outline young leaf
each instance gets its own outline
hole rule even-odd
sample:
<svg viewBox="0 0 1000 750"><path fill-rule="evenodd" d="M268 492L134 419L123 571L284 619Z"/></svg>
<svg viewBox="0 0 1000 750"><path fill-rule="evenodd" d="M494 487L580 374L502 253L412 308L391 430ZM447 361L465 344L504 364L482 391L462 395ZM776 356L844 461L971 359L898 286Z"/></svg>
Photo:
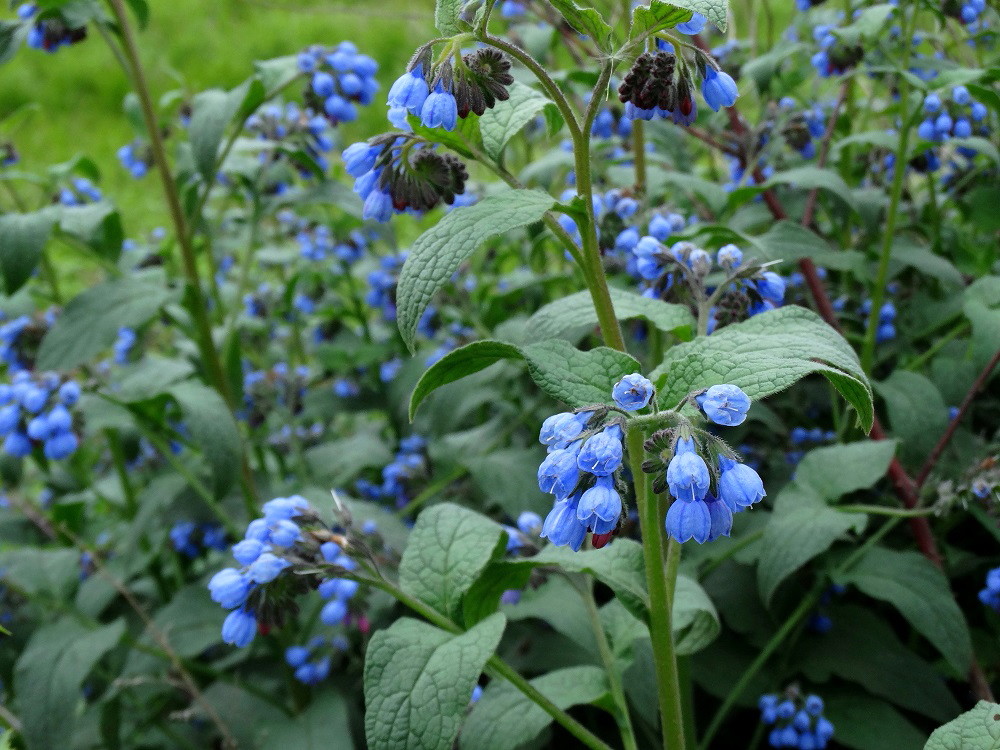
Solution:
<svg viewBox="0 0 1000 750"><path fill-rule="evenodd" d="M504 532L500 526L483 515L450 503L443 503L429 508L421 513L411 534L400 564L399 577L401 588L453 619L459 614L463 597L489 562L504 549Z"/></svg>
<svg viewBox="0 0 1000 750"><path fill-rule="evenodd" d="M884 476L893 457L896 445L894 440L864 441L818 448L807 453L798 466L795 479L803 485L807 485L821 497L832 500L854 491L871 487Z"/></svg>
<svg viewBox="0 0 1000 750"><path fill-rule="evenodd" d="M606 23L599 12L592 8L581 8L572 0L550 0L551 5L558 11L572 28L579 33L590 37L601 50L608 50L612 31L610 26Z"/></svg>
<svg viewBox="0 0 1000 750"><path fill-rule="evenodd" d="M682 7L683 3L672 4L661 0L653 0L647 5L639 5L633 12L632 32L631 37L635 39L651 35L666 29L672 28L678 24L691 20L692 10Z"/></svg>
<svg viewBox="0 0 1000 750"><path fill-rule="evenodd" d="M455 209L417 239L411 248L400 274L397 290L398 323L400 332L407 346L413 351L415 332L420 318L433 296L458 268L460 264L490 237L539 221L556 201L548 194L532 190L513 190L486 198L474 205Z"/></svg>
<svg viewBox="0 0 1000 750"><path fill-rule="evenodd" d="M435 26L442 36L452 36L461 32L462 28L460 24L460 15L466 0L436 0L435 6L434 21Z"/></svg>
<svg viewBox="0 0 1000 750"><path fill-rule="evenodd" d="M172 294L163 281L159 271L146 274L111 280L90 288L70 301L42 341L39 351L37 365L42 370L67 370L86 362L112 345L121 326L135 327L141 326L153 317Z"/></svg>
<svg viewBox="0 0 1000 750"><path fill-rule="evenodd" d="M25 744L32 749L68 747L73 744L76 710L82 683L99 660L118 643L125 631L123 619L93 630L77 622L73 617L67 617L36 630L17 662L14 675L14 685Z"/></svg>
<svg viewBox="0 0 1000 750"><path fill-rule="evenodd" d="M0 216L0 272L3 278L5 294L12 296L31 276L42 257L43 250L48 240L55 217L51 210L44 210L25 214L11 213Z"/></svg>
<svg viewBox="0 0 1000 750"><path fill-rule="evenodd" d="M665 407L672 407L691 391L726 382L739 386L753 399L759 399L787 388L806 375L818 372L824 374L857 412L864 430L870 430L874 417L871 388L854 351L844 339L812 311L796 306L788 306L757 315L743 322L728 326L710 336L672 347L661 364L651 376L658 388L658 402Z"/></svg>
<svg viewBox="0 0 1000 750"><path fill-rule="evenodd" d="M399 619L389 628L377 631L369 643L364 666L365 731L370 750L396 750L403 747L447 748L452 746L470 701L471 695L484 666L498 644L505 625L504 615L496 614L483 621L465 633L455 636L430 625L408 618Z"/></svg>
<svg viewBox="0 0 1000 750"><path fill-rule="evenodd" d="M180 407L184 418L184 423L190 431L192 437L201 449L211 468L216 494L222 497L231 486L240 470L241 454L241 440L240 433L232 414L224 400L215 390L195 381L188 381L171 387L169 391Z"/></svg>
<svg viewBox="0 0 1000 750"><path fill-rule="evenodd" d="M116 263L120 256L124 233L119 212L108 202L97 202L89 205L61 207L59 213L59 229L89 247L99 255Z"/></svg>
<svg viewBox="0 0 1000 750"><path fill-rule="evenodd" d="M488 155L495 159L499 159L506 145L521 129L534 120L537 115L547 109L546 117L559 117L558 109L550 99L529 86L516 82L509 88L510 99L498 103L492 108L486 111L479 119L479 124L483 145Z"/></svg>
<svg viewBox="0 0 1000 750"><path fill-rule="evenodd" d="M758 566L758 586L762 600L767 604L782 581L810 560L826 551L839 538L852 529L861 533L868 518L863 514L842 513L831 508L809 487L796 482L786 487L778 496L775 507L765 531L761 556Z"/></svg>
<svg viewBox="0 0 1000 750"><path fill-rule="evenodd" d="M530 340L542 340L554 338L572 338L574 333L596 327L598 321L592 298L587 290L567 296L547 304L534 313L526 324ZM610 288L610 293L615 313L619 320L642 319L662 331L675 334L683 338L689 338L695 326L694 318L686 306L669 303L617 288Z"/></svg>
<svg viewBox="0 0 1000 750"><path fill-rule="evenodd" d="M410 403L410 415L411 421L420 403L437 388L482 370L502 359L522 360L526 362L531 376L538 386L550 396L573 407L610 402L613 385L625 375L640 371L640 364L631 356L602 346L583 353L561 338L521 347L502 342L489 340L474 342L449 353L425 372L413 391Z"/></svg>
<svg viewBox="0 0 1000 750"><path fill-rule="evenodd" d="M507 682L494 680L487 686L462 729L460 737L460 747L464 750L515 750L534 740L552 721L551 716ZM562 710L578 705L597 703L606 699L610 692L606 676L600 668L593 666L577 666L557 670L530 680L532 685Z"/></svg>
<svg viewBox="0 0 1000 750"><path fill-rule="evenodd" d="M189 135L195 163L203 179L209 184L214 182L220 145L227 128L239 116L238 126L263 100L265 95L263 84L253 77L230 91L212 89L195 95L189 130Z"/></svg>
<svg viewBox="0 0 1000 750"><path fill-rule="evenodd" d="M979 701L974 708L934 731L925 746L924 750L994 750L1000 746L1000 704Z"/></svg>
<svg viewBox="0 0 1000 750"><path fill-rule="evenodd" d="M972 657L970 634L965 619L954 598L944 573L919 553L899 551L875 547L840 578L839 583L852 584L868 596L891 603L906 619L940 651L957 675L965 675Z"/></svg>
<svg viewBox="0 0 1000 750"><path fill-rule="evenodd" d="M900 439L899 449L901 461L908 466L919 466L949 424L948 409L937 387L924 375L899 369L895 371L884 381L874 383L876 391L885 399L893 435Z"/></svg>

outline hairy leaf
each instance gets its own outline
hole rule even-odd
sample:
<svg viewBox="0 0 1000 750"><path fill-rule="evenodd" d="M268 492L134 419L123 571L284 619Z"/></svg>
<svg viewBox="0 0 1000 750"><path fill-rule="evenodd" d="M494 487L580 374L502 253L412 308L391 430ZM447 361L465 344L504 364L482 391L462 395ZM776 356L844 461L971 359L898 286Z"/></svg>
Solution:
<svg viewBox="0 0 1000 750"><path fill-rule="evenodd" d="M43 250L48 240L55 217L52 211L44 210L25 214L11 213L0 216L0 272L3 278L5 292L9 296L13 295L31 276L42 257Z"/></svg>
<svg viewBox="0 0 1000 750"><path fill-rule="evenodd" d="M923 750L1000 750L1000 704L980 700L974 708L934 731Z"/></svg>

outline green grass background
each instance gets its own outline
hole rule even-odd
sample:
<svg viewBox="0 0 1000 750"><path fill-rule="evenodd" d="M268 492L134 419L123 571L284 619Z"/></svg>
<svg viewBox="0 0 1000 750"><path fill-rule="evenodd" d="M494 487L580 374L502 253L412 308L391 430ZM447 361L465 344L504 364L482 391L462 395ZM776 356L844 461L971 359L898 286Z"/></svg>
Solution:
<svg viewBox="0 0 1000 750"><path fill-rule="evenodd" d="M380 62L379 80L384 87L372 107L362 108L360 121L338 129L345 144L386 128L384 94L416 47L433 35L433 0L381 0L375 3L346 0L150 0L150 23L139 35L140 48L155 98L178 87L192 94L205 88L234 86L251 74L253 61L293 54L310 44L334 45L349 39ZM101 170L100 186L121 209L127 235L134 236L166 222L161 193L155 174L136 181L119 165L115 151L135 135L122 110L123 99L130 87L100 35L94 33L83 43L61 49L55 54L24 48L0 70L0 141L11 139L21 155L21 170L42 173L48 165L65 161L80 153L92 158ZM0 17L13 17L13 13L0 12Z"/></svg>

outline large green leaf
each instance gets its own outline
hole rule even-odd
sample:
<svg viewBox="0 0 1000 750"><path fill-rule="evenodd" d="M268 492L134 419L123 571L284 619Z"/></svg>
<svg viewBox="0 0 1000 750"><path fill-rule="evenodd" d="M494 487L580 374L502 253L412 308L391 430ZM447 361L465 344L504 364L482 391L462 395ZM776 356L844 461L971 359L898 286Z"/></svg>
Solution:
<svg viewBox="0 0 1000 750"><path fill-rule="evenodd" d="M669 3L662 0L651 0L647 5L641 4L634 9L631 34L632 38L644 37L675 26L679 23L691 20L692 11L684 7L682 3Z"/></svg>
<svg viewBox="0 0 1000 750"><path fill-rule="evenodd" d="M43 250L48 240L55 217L51 211L45 210L26 214L11 213L0 216L0 274L2 274L5 293L9 296L13 295L30 277L41 259Z"/></svg>
<svg viewBox="0 0 1000 750"><path fill-rule="evenodd" d="M307 709L290 720L268 722L264 724L257 747L261 750L328 750L342 746L351 748L350 713L349 703L343 693L330 689L321 691L313 697Z"/></svg>
<svg viewBox="0 0 1000 750"><path fill-rule="evenodd" d="M242 453L240 433L232 414L223 398L213 389L194 381L187 381L170 387L169 393L177 401L193 440L197 443L211 467L216 495L222 496L230 489L241 467Z"/></svg>
<svg viewBox="0 0 1000 750"><path fill-rule="evenodd" d="M398 326L404 341L412 352L416 328L421 316L434 295L470 255L489 238L538 221L556 202L549 194L531 190L512 190L486 198L474 205L455 209L417 239L411 248L400 274L397 291Z"/></svg>
<svg viewBox="0 0 1000 750"><path fill-rule="evenodd" d="M827 699L824 714L835 726L835 743L854 750L921 750L927 734L917 728L904 716L885 701L856 693L849 695L834 695Z"/></svg>
<svg viewBox="0 0 1000 750"><path fill-rule="evenodd" d="M672 622L676 650L679 655L688 655L698 652L715 640L721 629L718 614L710 598L697 581L685 575L679 575L677 578L672 611L673 615Z"/></svg>
<svg viewBox="0 0 1000 750"><path fill-rule="evenodd" d="M348 482L366 469L386 466L392 459L392 453L382 438L373 432L359 432L353 435L317 445L305 451L305 459L315 477L335 487L346 486Z"/></svg>
<svg viewBox="0 0 1000 750"><path fill-rule="evenodd" d="M758 586L762 600L768 603L781 582L810 560L826 551L839 538L852 529L861 532L867 521L865 514L850 514L837 511L827 505L820 495L807 486L793 483L782 490L777 499L774 511L765 530L758 568Z"/></svg>
<svg viewBox="0 0 1000 750"><path fill-rule="evenodd" d="M462 750L514 750L532 741L552 722L552 717L518 690L505 681L493 681L487 686L462 729L460 743ZM578 705L591 704L605 700L610 693L606 675L600 668L593 666L577 666L557 670L531 680L532 685L562 710Z"/></svg>
<svg viewBox="0 0 1000 750"><path fill-rule="evenodd" d="M28 750L46 750L72 746L77 704L82 683L99 660L118 643L125 631L125 622L120 620L97 629L91 629L68 617L37 629L17 662L14 675L14 686L22 725L22 735Z"/></svg>
<svg viewBox="0 0 1000 750"><path fill-rule="evenodd" d="M797 468L796 481L808 486L825 499L832 500L854 491L871 487L884 476L893 457L896 444L894 440L879 441L863 441L817 448L807 453Z"/></svg>
<svg viewBox="0 0 1000 750"><path fill-rule="evenodd" d="M604 20L599 12L592 8L581 8L572 0L549 0L551 4L564 18L571 27L579 33L590 37L600 49L607 51L610 45L611 28Z"/></svg>
<svg viewBox="0 0 1000 750"><path fill-rule="evenodd" d="M717 27L720 31L726 32L728 24L728 0L672 0L671 4L680 8L687 9L702 14Z"/></svg>
<svg viewBox="0 0 1000 750"><path fill-rule="evenodd" d="M862 425L868 431L871 427L874 417L871 389L855 353L844 339L812 311L798 306L788 306L757 315L743 322L728 326L714 334L672 347L661 364L651 376L658 388L658 401L662 406L672 407L692 391L723 383L738 385L753 399L759 399L785 389L810 373L822 373L857 411Z"/></svg>
<svg viewBox="0 0 1000 750"><path fill-rule="evenodd" d="M886 401L890 425L894 436L900 439L899 451L902 462L908 466L919 466L946 428L949 420L947 407L938 388L926 376L900 369L895 371L884 381L874 383L875 389Z"/></svg>
<svg viewBox="0 0 1000 750"><path fill-rule="evenodd" d="M38 367L43 370L67 370L84 363L111 346L116 339L119 328L124 326L135 327L142 325L152 318L172 295L158 272L107 281L89 289L70 301L42 341L38 356Z"/></svg>
<svg viewBox="0 0 1000 750"><path fill-rule="evenodd" d="M573 407L610 402L613 385L624 376L639 371L639 363L629 355L606 347L600 347L583 352L560 338L520 347L504 342L489 340L474 342L451 352L429 368L417 383L410 400L410 418L412 419L420 403L437 388L482 370L498 361L505 359L522 360L527 363L529 373L538 386L550 396Z"/></svg>
<svg viewBox="0 0 1000 750"><path fill-rule="evenodd" d="M498 103L479 118L479 124L483 145L488 155L495 159L499 159L507 143L523 128L535 119L535 117L544 111L547 119L560 119L558 109L549 98L527 85L516 82L509 88L510 99Z"/></svg>
<svg viewBox="0 0 1000 750"><path fill-rule="evenodd" d="M974 708L934 731L923 750L1000 750L1000 704L980 700Z"/></svg>
<svg viewBox="0 0 1000 750"><path fill-rule="evenodd" d="M869 596L892 604L906 619L940 651L957 675L965 675L972 658L970 634L964 617L951 592L948 581L943 572L918 552L891 550L875 546L859 562L841 576L838 582L853 585Z"/></svg>
<svg viewBox="0 0 1000 750"><path fill-rule="evenodd" d="M463 597L489 562L504 549L504 532L500 526L481 514L450 503L443 503L429 508L421 513L410 536L400 564L399 577L401 587L447 616L456 617L460 611Z"/></svg>
<svg viewBox="0 0 1000 750"><path fill-rule="evenodd" d="M589 291L582 291L565 297L545 305L532 315L527 324L527 332L530 339L540 341L552 338L576 338L579 333L595 327L599 320ZM685 338L690 337L695 325L694 318L686 306L669 303L617 288L610 288L610 293L616 317L620 320L641 319L665 332L674 333Z"/></svg>
<svg viewBox="0 0 1000 750"><path fill-rule="evenodd" d="M482 670L498 644L505 625L504 616L497 614L483 621L465 633L455 636L432 626L409 618L400 619L387 629L377 631L368 646L364 667L365 727L368 746L371 750L397 750L401 748L451 748Z"/></svg>
<svg viewBox="0 0 1000 750"><path fill-rule="evenodd" d="M210 184L214 183L221 142L228 126L238 119L237 126L263 101L265 94L263 84L256 78L251 78L230 91L213 89L197 94L194 99L190 125L188 131L195 163L203 179Z"/></svg>
<svg viewBox="0 0 1000 750"><path fill-rule="evenodd" d="M115 262L119 259L124 235L120 214L111 204L103 201L85 205L59 207L59 230L82 243L103 257Z"/></svg>

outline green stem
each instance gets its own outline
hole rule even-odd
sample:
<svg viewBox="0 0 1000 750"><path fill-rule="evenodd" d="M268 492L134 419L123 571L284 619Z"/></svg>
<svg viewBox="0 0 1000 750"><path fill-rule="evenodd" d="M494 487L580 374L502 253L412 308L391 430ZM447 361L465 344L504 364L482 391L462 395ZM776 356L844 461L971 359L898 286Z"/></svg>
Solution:
<svg viewBox="0 0 1000 750"><path fill-rule="evenodd" d="M919 355L905 365L905 369L912 371L918 370L938 353L943 348L958 336L966 332L969 326L967 320L962 320L943 335L937 337L931 345Z"/></svg>
<svg viewBox="0 0 1000 750"><path fill-rule="evenodd" d="M495 674L505 679L536 704L586 746L595 750L611 750L610 746L557 706L498 656L494 654L487 662L487 668ZM377 576L372 578L358 577L359 581L375 587L389 594L434 625L453 634L460 634L464 632L457 624L417 598L411 596L389 581Z"/></svg>
<svg viewBox="0 0 1000 750"><path fill-rule="evenodd" d="M623 744L624 750L638 750L629 710L620 675L615 662L592 590L592 578L585 576L578 587L587 610L603 666L608 679L615 710L615 717Z"/></svg>
<svg viewBox="0 0 1000 750"><path fill-rule="evenodd" d="M661 720L663 745L665 750L683 750L685 746L684 721L676 656L673 645L671 594L672 585L668 586L665 571L661 529L663 521L656 496L651 491L649 475L642 471L643 435L639 429L630 428L626 436L630 466L633 476L643 541L643 556L650 601L650 631L658 689L658 698Z"/></svg>
<svg viewBox="0 0 1000 750"><path fill-rule="evenodd" d="M120 481L128 518L134 518L138 510L138 503L134 488L129 477L120 435L117 430L110 428L105 431L116 473Z"/></svg>
<svg viewBox="0 0 1000 750"><path fill-rule="evenodd" d="M874 360L877 328L879 324L879 313L884 299L892 248L906 174L907 156L912 126L912 113L907 111L910 101L911 85L907 76L901 74L899 87L900 127L898 146L895 151L894 171L884 235L875 284L871 295L872 306L862 346L861 361L864 370L870 373ZM901 37L904 50L900 70L908 71L913 44L909 44L918 11L915 5L911 10L909 23L905 23Z"/></svg>
<svg viewBox="0 0 1000 750"><path fill-rule="evenodd" d="M632 146L635 176L635 180L634 191L637 197L644 197L647 187L647 173L645 143L644 122L638 119L633 122L632 131Z"/></svg>
<svg viewBox="0 0 1000 750"><path fill-rule="evenodd" d="M877 515L900 518L906 518L928 516L936 511L932 508L918 508L910 509L862 504L849 504L847 505L831 506L838 511L848 513L864 513L872 515Z"/></svg>

